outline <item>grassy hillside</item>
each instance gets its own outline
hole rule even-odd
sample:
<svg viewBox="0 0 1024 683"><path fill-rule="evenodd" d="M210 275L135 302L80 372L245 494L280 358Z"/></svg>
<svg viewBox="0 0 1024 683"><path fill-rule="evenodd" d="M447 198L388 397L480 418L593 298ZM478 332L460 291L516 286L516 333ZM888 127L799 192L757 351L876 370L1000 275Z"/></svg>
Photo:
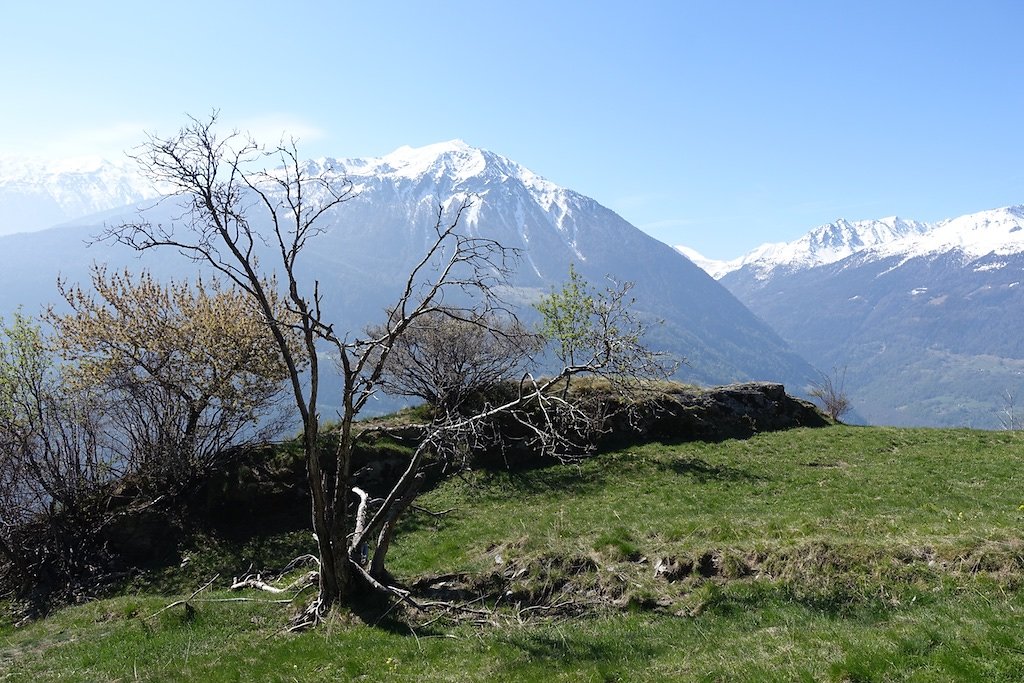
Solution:
<svg viewBox="0 0 1024 683"><path fill-rule="evenodd" d="M339 618L314 632L286 635L287 605L207 601L239 597L220 588L224 578L186 607L159 610L181 595L158 595L154 585L189 595L219 570L240 573L249 565L279 567L310 543L305 533L234 543L209 539L193 552L188 566L154 575L124 595L72 608L23 627L0 626L0 680L318 680L479 681L524 680L915 680L1020 680L1024 665L1024 485L1024 434L837 427L760 435L749 440L673 445L652 444L609 453L583 464L516 473L478 473L448 482L422 498L423 508L448 514L414 513L392 552L392 571L421 592L498 600L489 624L437 622L420 626L389 614L372 616L375 627L353 616Z"/></svg>

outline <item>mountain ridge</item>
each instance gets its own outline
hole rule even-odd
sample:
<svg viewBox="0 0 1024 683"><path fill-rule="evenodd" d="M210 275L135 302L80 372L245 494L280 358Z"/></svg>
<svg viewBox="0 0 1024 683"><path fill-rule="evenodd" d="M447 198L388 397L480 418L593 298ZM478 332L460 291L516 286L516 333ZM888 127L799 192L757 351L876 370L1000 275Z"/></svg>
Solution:
<svg viewBox="0 0 1024 683"><path fill-rule="evenodd" d="M838 260L823 258L813 263L813 253L805 251L802 259L752 261L719 276L720 282L818 368L846 368L847 388L860 413L869 423L908 426L968 426L997 429L1005 395L1024 395L1024 341L1019 333L1024 319L1024 207L1015 205L971 213L929 224L915 223L900 236L893 230L872 244L863 243Z"/></svg>
<svg viewBox="0 0 1024 683"><path fill-rule="evenodd" d="M128 161L114 162L97 157L80 157L61 160L49 160L26 158L0 157L0 235L35 231L84 216L113 209L137 202L156 198L161 194L153 184L144 179Z"/></svg>
<svg viewBox="0 0 1024 683"><path fill-rule="evenodd" d="M404 147L377 159L320 159L301 163L306 175L328 174L351 181L355 195L323 216L326 231L302 255L304 277L321 280L324 306L341 329L357 330L379 318L412 266L422 257L440 210L450 210L466 199L471 204L462 217L465 232L495 240L519 253L521 262L506 292L512 302L525 307L566 278L570 265L598 286L608 276L633 281L638 310L649 320L664 320L666 324L652 327L652 344L688 359L684 379L711 384L748 380L783 381L799 392L813 376L813 369L719 284L672 249L644 233L595 200L558 185L500 155L453 141L422 148ZM112 269L127 264L135 270L145 266L160 276L189 274L179 256L172 252L151 253L138 260L136 253L103 243L86 252L80 240L101 230L102 224L139 219L138 210L151 222L167 224L183 214L173 198L155 202L149 201L94 217L79 218L57 229L0 238L0 314L25 301L24 291L37 292L36 303L52 300L57 269L69 281L87 282L89 259L104 260Z"/></svg>
<svg viewBox="0 0 1024 683"><path fill-rule="evenodd" d="M896 217L851 221L841 218L813 229L792 242L766 243L735 259L724 261L704 258L699 252L682 245L675 246L677 250L717 279L746 268L754 278L767 279L777 270L794 271L835 263L860 252L878 258L902 255L910 257L942 253L958 249L969 257L977 258L993 253L1013 254L1024 253L1024 205L1011 205L971 213L930 223Z"/></svg>

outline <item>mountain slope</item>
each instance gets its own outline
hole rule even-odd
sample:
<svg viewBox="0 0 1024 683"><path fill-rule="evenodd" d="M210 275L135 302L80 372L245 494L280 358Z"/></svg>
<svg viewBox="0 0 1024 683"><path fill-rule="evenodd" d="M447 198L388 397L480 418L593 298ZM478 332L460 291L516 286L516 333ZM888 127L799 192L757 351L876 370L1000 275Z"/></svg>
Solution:
<svg viewBox="0 0 1024 683"><path fill-rule="evenodd" d="M666 321L652 333L651 344L674 352L689 359L681 374L686 379L709 384L751 379L777 380L801 389L813 372L779 337L707 274L592 199L556 185L501 156L456 141L415 149L406 147L379 159L309 161L308 171L349 178L358 194L325 216L329 230L309 245L298 268L310 278L321 280L325 308L340 329L358 329L380 318L382 311L396 297L410 268L422 255L437 217L438 205L472 197L472 205L463 217L464 229L520 251L520 262L507 297L524 306L566 278L571 262L581 274L599 285L606 275L635 282L636 307L646 316ZM114 223L136 217L131 209L94 219L85 219L59 229L0 238L0 311L8 311L21 302L33 308L54 298L54 282L58 269L67 280L83 281L91 260L153 269L159 276L179 272L189 264L173 251L149 254L140 261L135 255L107 244L85 250L81 240L97 232L102 222ZM180 213L173 200L145 210L150 221L165 220Z"/></svg>
<svg viewBox="0 0 1024 683"><path fill-rule="evenodd" d="M813 261L810 249L789 260L753 260L723 276L720 281L818 367L847 367L847 385L860 413L872 423L908 425L999 427L1006 394L1024 395L1024 339L1020 334L1024 318L1024 207L1017 206L976 213L928 225L905 221L911 229L886 234L874 244L864 244L842 259Z"/></svg>

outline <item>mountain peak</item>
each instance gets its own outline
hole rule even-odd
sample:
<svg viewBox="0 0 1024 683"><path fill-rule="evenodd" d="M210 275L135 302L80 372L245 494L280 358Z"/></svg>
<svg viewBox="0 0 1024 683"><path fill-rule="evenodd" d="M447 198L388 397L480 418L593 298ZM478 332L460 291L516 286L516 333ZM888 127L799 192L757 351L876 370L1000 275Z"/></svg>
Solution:
<svg viewBox="0 0 1024 683"><path fill-rule="evenodd" d="M916 221L908 221L893 216L875 220L850 221L842 218L813 230L792 244L797 245L809 253L816 264L828 263L840 260L861 249L889 243L909 235L920 234L928 229L929 225Z"/></svg>
<svg viewBox="0 0 1024 683"><path fill-rule="evenodd" d="M798 270L837 262L861 250L882 247L925 234L933 227L926 223L890 216L883 219L851 221L844 218L816 227L794 241L763 244L740 257L726 262L716 262L708 272L717 279L733 271L748 266L761 278L766 277L775 269Z"/></svg>
<svg viewBox="0 0 1024 683"><path fill-rule="evenodd" d="M1024 207L1018 205L982 211L938 222L917 238L905 243L901 241L888 246L881 254L921 255L957 251L969 258L977 258L991 254L1003 255L1024 253Z"/></svg>
<svg viewBox="0 0 1024 683"><path fill-rule="evenodd" d="M381 158L382 164L381 170L389 169L393 174L408 177L420 177L426 175L439 175L447 172L458 177L464 178L479 175L487 168L488 156L495 156L473 147L461 140L457 139L446 142L436 143L416 148L409 146L404 146Z"/></svg>
<svg viewBox="0 0 1024 683"><path fill-rule="evenodd" d="M447 174L457 181L484 174L491 165L510 166L514 164L500 156L472 146L460 139L455 139L418 147L402 146L381 157L365 158L353 158L336 161L330 160L330 164L351 177L385 177L415 179L425 177L440 177Z"/></svg>
<svg viewBox="0 0 1024 683"><path fill-rule="evenodd" d="M757 280L766 280L777 269L795 271L838 262L858 252L868 258L881 258L896 255L911 257L957 251L967 258L972 259L992 254L1002 255L1024 253L1024 205L1016 205L978 212L933 223L928 223L891 216L875 220L850 221L842 218L813 229L794 241L764 244L736 259L724 262L696 262L717 279L747 266ZM684 248L676 248L688 256Z"/></svg>
<svg viewBox="0 0 1024 683"><path fill-rule="evenodd" d="M436 158L444 155L457 154L469 154L482 151L470 145L461 139L457 138L447 141L439 142L417 147L409 145L403 145L384 157L386 159L402 162L425 158Z"/></svg>
<svg viewBox="0 0 1024 683"><path fill-rule="evenodd" d="M574 193L538 175L516 162L496 153L472 146L459 138L418 147L403 146L381 157L338 160L323 159L317 162L322 170L328 169L344 174L358 184L365 181L379 180L425 182L429 185L440 183L450 192L468 191L473 194L485 193L487 187L505 183L511 179L519 182L541 203L547 207L564 203L564 195Z"/></svg>
<svg viewBox="0 0 1024 683"><path fill-rule="evenodd" d="M731 270L730 262L712 259L706 257L698 251L685 245L677 245L673 248L685 257L707 273L713 278L717 279Z"/></svg>
<svg viewBox="0 0 1024 683"><path fill-rule="evenodd" d="M128 176L137 175L134 164L126 159L115 161L96 156L83 156L54 159L39 157L24 157L0 156L0 183L40 183L58 176L110 175Z"/></svg>

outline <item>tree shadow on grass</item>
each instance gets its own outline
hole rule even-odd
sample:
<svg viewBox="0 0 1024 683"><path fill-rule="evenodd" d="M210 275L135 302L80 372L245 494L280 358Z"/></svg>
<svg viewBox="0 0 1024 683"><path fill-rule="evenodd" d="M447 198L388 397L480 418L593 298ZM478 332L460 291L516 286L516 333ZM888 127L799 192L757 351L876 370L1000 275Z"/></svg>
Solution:
<svg viewBox="0 0 1024 683"><path fill-rule="evenodd" d="M661 469L690 477L700 483L718 482L748 482L765 481L765 477L740 468L719 464L713 464L701 458L689 457L679 457L667 462L658 463Z"/></svg>
<svg viewBox="0 0 1024 683"><path fill-rule="evenodd" d="M511 471L507 474L517 490L532 493L554 492L581 495L605 488L609 475L615 474L604 468L590 468L584 469L573 466L565 466L540 469Z"/></svg>
<svg viewBox="0 0 1024 683"><path fill-rule="evenodd" d="M397 636L418 638L423 637L438 637L446 634L445 625L441 622L424 626L418 625L392 597L386 597L379 593L370 592L360 598L353 601L348 607L352 615L368 626Z"/></svg>
<svg viewBox="0 0 1024 683"><path fill-rule="evenodd" d="M511 646L525 653L533 660L544 662L570 662L574 665L584 662L599 665L603 664L621 666L628 663L638 663L652 659L659 654L659 650L650 643L637 638L624 639L617 636L590 635L581 629L558 629L555 633L545 629L539 631L531 630L506 636L505 640Z"/></svg>

